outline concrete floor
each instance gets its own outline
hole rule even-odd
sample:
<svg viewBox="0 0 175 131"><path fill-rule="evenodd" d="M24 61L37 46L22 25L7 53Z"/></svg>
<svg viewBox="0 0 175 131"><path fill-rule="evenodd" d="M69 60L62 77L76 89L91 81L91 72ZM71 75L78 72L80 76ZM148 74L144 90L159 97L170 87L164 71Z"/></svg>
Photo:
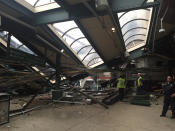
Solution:
<svg viewBox="0 0 175 131"><path fill-rule="evenodd" d="M159 116L161 111L162 105L153 105L150 107L139 106L131 105L126 103L119 102L113 105L107 110L102 107L98 105L72 105L74 106L69 105L61 106L62 105L49 106L40 110L33 111L31 113L16 117L11 119L9 124L4 125L0 127L0 131L134 131L175 131L175 120L170 118L171 114L169 110L166 118L160 118Z"/></svg>

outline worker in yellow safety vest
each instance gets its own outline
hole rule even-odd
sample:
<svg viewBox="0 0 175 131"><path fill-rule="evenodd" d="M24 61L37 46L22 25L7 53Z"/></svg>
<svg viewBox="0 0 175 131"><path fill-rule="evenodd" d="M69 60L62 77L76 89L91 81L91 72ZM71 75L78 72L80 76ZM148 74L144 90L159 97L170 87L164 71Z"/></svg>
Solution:
<svg viewBox="0 0 175 131"><path fill-rule="evenodd" d="M124 91L125 87L125 81L124 77L120 75L118 79L117 80L117 87L119 90L119 100L123 100L124 96L125 89Z"/></svg>
<svg viewBox="0 0 175 131"><path fill-rule="evenodd" d="M138 72L137 76L138 76L136 83L137 88L137 92L138 96L139 94L143 94L144 90L143 87L143 79L140 72L139 74Z"/></svg>

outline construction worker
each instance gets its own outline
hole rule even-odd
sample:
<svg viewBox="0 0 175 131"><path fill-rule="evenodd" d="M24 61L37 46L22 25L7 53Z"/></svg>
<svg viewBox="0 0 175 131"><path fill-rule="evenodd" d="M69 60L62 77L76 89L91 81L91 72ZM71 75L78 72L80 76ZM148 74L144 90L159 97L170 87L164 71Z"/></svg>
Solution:
<svg viewBox="0 0 175 131"><path fill-rule="evenodd" d="M119 90L119 100L123 100L124 96L124 93L125 89L124 91L125 87L125 80L123 76L121 74L117 80L117 87Z"/></svg>
<svg viewBox="0 0 175 131"><path fill-rule="evenodd" d="M140 72L139 74L138 72L137 76L138 76L136 83L137 88L137 92L138 96L139 94L143 94L144 93L143 84L143 79Z"/></svg>
<svg viewBox="0 0 175 131"><path fill-rule="evenodd" d="M171 106L172 112L172 118L175 118L175 83L173 81L171 76L167 76L167 82L163 84L162 84L164 92L164 103L162 113L160 116L161 117L165 117L167 112L169 108L169 106Z"/></svg>

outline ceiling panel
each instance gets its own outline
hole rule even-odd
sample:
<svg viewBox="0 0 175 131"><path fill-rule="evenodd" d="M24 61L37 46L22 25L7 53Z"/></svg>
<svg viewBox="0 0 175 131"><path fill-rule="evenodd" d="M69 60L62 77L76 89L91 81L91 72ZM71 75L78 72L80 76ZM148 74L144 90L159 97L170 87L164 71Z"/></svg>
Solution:
<svg viewBox="0 0 175 131"><path fill-rule="evenodd" d="M117 34L116 32L112 32L113 25L111 20L110 20L109 16L104 16L100 18L103 20L104 24L105 27L103 28L100 24L100 23L97 18L94 17L92 18L81 19L80 21L81 23L84 27L86 31L93 41L94 41L95 45L98 49L101 55L102 53L106 61L109 61L115 58L120 57L121 53L122 52L124 51L123 47L121 41L120 43L119 35L115 35Z"/></svg>

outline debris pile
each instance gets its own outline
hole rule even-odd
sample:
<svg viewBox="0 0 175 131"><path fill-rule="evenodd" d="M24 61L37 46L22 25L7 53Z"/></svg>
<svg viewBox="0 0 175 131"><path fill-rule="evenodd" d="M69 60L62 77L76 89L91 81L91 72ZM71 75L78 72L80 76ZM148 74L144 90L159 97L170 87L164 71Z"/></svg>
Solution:
<svg viewBox="0 0 175 131"><path fill-rule="evenodd" d="M150 96L148 95L136 95L135 97L134 95L130 102L132 104L137 105L150 106L151 105L150 100Z"/></svg>

